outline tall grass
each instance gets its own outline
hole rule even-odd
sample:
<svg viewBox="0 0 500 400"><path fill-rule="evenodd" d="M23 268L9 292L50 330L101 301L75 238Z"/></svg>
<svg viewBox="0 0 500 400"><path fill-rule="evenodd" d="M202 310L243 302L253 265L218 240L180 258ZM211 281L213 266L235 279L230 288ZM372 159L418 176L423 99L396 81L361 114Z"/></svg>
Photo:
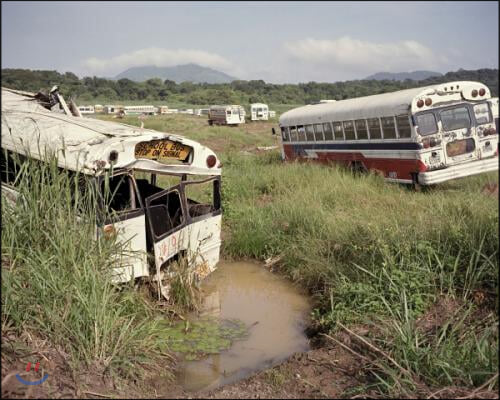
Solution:
<svg viewBox="0 0 500 400"><path fill-rule="evenodd" d="M154 319L152 310L132 286L117 287L111 283L110 272L123 246L111 239L96 238L96 226L95 194L92 190L80 191L87 178L77 174L71 176L59 172L55 158L43 163L25 161L17 177L17 187L21 195L15 206L11 205L2 198L2 333L14 330L18 335L26 331L48 341L54 347L63 349L69 355L75 368L82 368L82 363L98 371L107 370L120 371L125 375L138 372L137 363L150 361L156 353L157 345L155 335L157 323Z"/></svg>
<svg viewBox="0 0 500 400"><path fill-rule="evenodd" d="M312 315L321 331L335 333L339 328L338 323L365 324L384 330L376 337L377 343L429 387L444 385L481 385L497 372L498 350L497 317L490 317L477 326L473 317L457 321L452 312L433 335L423 337L415 328L416 321L444 297L457 299L458 313L475 315L482 310L492 315L498 310L498 199L481 193L484 183L498 180L497 174L486 174L449 182L419 193L406 187L387 183L376 175L353 175L346 170L303 163L282 163L275 152L259 157L243 157L229 153L224 161L223 182L224 221L230 233L224 244L225 253L234 257L281 257L281 271L309 289L315 298L317 306ZM392 374L398 375L391 363L378 373L377 388L393 395L406 395L416 382L408 381L405 389ZM475 293L485 295L488 300L478 307L473 301Z"/></svg>

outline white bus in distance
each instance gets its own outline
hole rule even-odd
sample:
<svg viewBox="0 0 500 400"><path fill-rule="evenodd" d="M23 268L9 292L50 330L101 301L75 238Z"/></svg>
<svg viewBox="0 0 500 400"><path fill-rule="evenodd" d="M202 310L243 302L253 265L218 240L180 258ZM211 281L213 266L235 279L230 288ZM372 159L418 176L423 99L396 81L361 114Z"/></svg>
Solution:
<svg viewBox="0 0 500 400"><path fill-rule="evenodd" d="M250 105L251 121L255 121L262 120L267 121L269 117L269 109L267 104L259 103L254 103Z"/></svg>
<svg viewBox="0 0 500 400"><path fill-rule="evenodd" d="M94 108L94 106L90 105L86 106L78 106L78 110L79 110L81 114L93 114L95 113Z"/></svg>
<svg viewBox="0 0 500 400"><path fill-rule="evenodd" d="M498 170L498 132L495 126L490 91L485 85L478 82L459 81L321 104L308 105L288 111L280 117L282 158L286 160L307 159L325 163L333 162L363 170L374 170L390 181L420 185L430 185L461 177Z"/></svg>
<svg viewBox="0 0 500 400"><path fill-rule="evenodd" d="M195 276L202 279L216 268L219 259L221 224L221 171L219 159L210 149L196 142L179 136L107 121L75 117L70 114L51 111L35 94L2 88L2 134L1 149L2 193L11 199L18 197L12 165L16 164L20 156L42 161L50 154L57 154L61 173L78 171L88 177L87 182L93 186L102 199L95 204L101 216L96 233L105 237L114 236L125 244L127 253L120 255L120 262L112 272L114 282L125 282L134 279L150 277L157 282L158 294L168 298L172 273L169 269L170 262L181 257L186 258ZM104 200L109 193L116 193L106 207ZM167 187L162 187L162 181L170 182Z"/></svg>
<svg viewBox="0 0 500 400"><path fill-rule="evenodd" d="M131 106L125 106L123 109L125 115L156 115L158 111L158 108L154 106L150 105L133 105Z"/></svg>
<svg viewBox="0 0 500 400"><path fill-rule="evenodd" d="M239 105L228 105L224 106L212 106L209 108L208 119L208 125L236 125L240 124L245 123L245 111L243 107Z"/></svg>

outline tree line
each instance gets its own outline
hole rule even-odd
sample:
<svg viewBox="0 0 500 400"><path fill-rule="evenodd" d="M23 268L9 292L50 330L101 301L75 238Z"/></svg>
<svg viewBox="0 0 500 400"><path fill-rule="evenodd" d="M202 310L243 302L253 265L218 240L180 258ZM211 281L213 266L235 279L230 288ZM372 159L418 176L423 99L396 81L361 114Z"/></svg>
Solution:
<svg viewBox="0 0 500 400"><path fill-rule="evenodd" d="M79 104L96 102L135 101L147 102L182 103L197 105L220 104L245 104L257 102L272 104L308 104L317 102L322 99L333 99L337 100L395 91L410 88L458 80L480 81L489 87L493 96L498 97L498 69L460 70L420 81L408 80L403 81L381 80L358 80L330 83L322 83L314 82L294 84L277 84L267 83L262 80L236 80L230 83L216 84L184 82L179 84L172 81L157 78L138 83L128 79L113 80L96 77L86 77L79 79L74 73L68 72L63 74L56 71L19 69L2 69L2 86L14 89L36 92L49 90L54 85L58 85L62 94L69 98L75 99Z"/></svg>

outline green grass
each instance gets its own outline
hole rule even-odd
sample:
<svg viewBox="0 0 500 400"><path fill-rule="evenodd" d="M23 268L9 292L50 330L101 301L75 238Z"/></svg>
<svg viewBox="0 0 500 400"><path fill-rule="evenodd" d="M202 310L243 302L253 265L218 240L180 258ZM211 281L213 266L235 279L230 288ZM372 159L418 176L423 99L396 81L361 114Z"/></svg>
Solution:
<svg viewBox="0 0 500 400"><path fill-rule="evenodd" d="M199 142L207 146L216 152L227 151L254 150L258 146L268 146L276 144L276 139L271 133L271 127L278 129L276 121L247 123L237 126L209 126L206 117L201 117L186 115L169 114L148 117L143 120L144 124L144 128L180 135ZM123 123L136 126L141 126L141 120L134 116L126 116L122 119L117 119L104 115L98 115L98 119Z"/></svg>
<svg viewBox="0 0 500 400"><path fill-rule="evenodd" d="M158 322L154 320L152 308L134 288L126 285L119 290L110 282L110 271L122 249L121 245L110 239L95 239L95 213L92 190L82 193L74 185L83 176L60 174L53 159L46 164L25 162L18 176L18 188L22 197L14 207L2 198L2 335L12 333L18 337L26 332L48 342L54 348L60 348L71 357L69 361L78 372L86 367L96 371L116 372L123 376L141 374L141 369L136 366L149 364L159 355Z"/></svg>
<svg viewBox="0 0 500 400"><path fill-rule="evenodd" d="M342 169L303 163L282 163L277 152L261 156L244 157L228 153L224 160L223 179L224 222L229 233L228 238L223 244L226 255L237 258L252 257L263 260L269 257L281 256L281 271L310 290L317 304L313 317L321 331L335 333L339 329L338 322L349 325L366 324L383 330L376 338L377 345L392 355L429 388L455 384L474 387L483 383L497 372L498 352L497 317L492 317L497 310L498 270L498 199L480 193L485 183L498 180L497 174L493 173L448 182L420 193L405 187L388 183L376 175L354 175ZM457 322L450 314L434 335L426 336L415 329L416 321L443 297L458 299L458 313L472 315L487 310L489 318L481 323L471 318ZM416 380L401 383L397 371L390 363L381 369L379 364L376 387L388 395L407 395L417 390ZM473 297L477 292L486 293L491 301L480 307L474 306Z"/></svg>

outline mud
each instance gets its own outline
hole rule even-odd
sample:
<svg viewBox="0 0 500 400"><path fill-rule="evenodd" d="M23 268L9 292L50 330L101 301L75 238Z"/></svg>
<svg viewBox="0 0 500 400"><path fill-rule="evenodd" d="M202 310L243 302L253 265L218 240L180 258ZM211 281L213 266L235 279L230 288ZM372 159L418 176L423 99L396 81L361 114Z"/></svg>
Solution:
<svg viewBox="0 0 500 400"><path fill-rule="evenodd" d="M271 367L283 361L296 352L303 352L309 350L309 343L304 331L307 327L310 305L307 297L289 282L281 277L274 275L260 264L247 262L221 262L218 269L203 283L204 301L200 317L215 317L223 319L239 319L248 327L248 334L246 338L233 343L229 349L196 361L184 361L179 367L178 382L188 391L208 390L242 379L257 371Z"/></svg>

